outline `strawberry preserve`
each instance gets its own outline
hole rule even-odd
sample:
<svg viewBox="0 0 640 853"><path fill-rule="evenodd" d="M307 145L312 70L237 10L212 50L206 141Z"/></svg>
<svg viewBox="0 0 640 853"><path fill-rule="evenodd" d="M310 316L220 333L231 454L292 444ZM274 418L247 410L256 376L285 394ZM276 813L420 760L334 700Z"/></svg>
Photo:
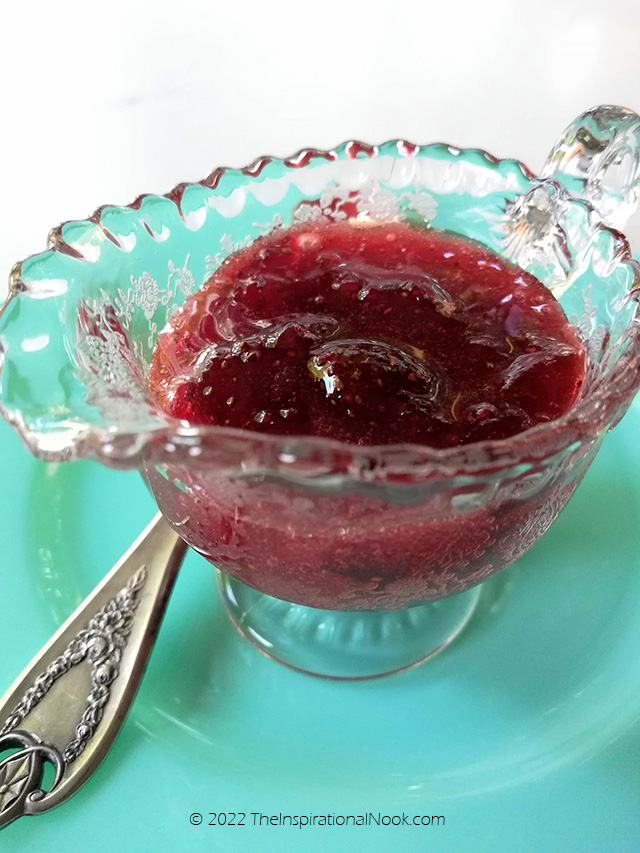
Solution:
<svg viewBox="0 0 640 853"><path fill-rule="evenodd" d="M157 342L151 373L154 394L168 414L195 424L211 424L285 435L317 435L363 445L409 443L449 447L480 440L505 438L567 412L579 394L585 365L582 346L555 298L537 279L478 245L441 231L416 229L402 223L372 224L334 223L278 230L232 256L186 304Z"/></svg>
<svg viewBox="0 0 640 853"><path fill-rule="evenodd" d="M151 392L169 415L193 424L216 425L278 436L323 436L354 445L417 445L447 449L487 439L504 439L565 414L579 397L585 369L584 348L556 300L540 281L481 246L453 234L396 223L349 222L303 224L274 231L229 257L199 291L192 295L158 338L151 366ZM551 481L531 497L500 489L496 496L463 511L447 499L450 483L435 484L435 497L399 501L344 485L335 491L222 472L198 465L196 456L192 466L166 466L163 475L152 468L147 475L163 509L191 545L224 571L277 598L324 609L396 609L459 592L516 559L550 524L576 484Z"/></svg>

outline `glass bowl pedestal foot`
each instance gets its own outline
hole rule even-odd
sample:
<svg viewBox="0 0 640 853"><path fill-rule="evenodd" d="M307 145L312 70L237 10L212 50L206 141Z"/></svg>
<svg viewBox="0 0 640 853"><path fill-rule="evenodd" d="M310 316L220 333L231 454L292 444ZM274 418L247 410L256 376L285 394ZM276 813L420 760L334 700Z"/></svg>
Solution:
<svg viewBox="0 0 640 853"><path fill-rule="evenodd" d="M317 609L277 599L252 588L216 569L218 590L228 615L241 634L268 657L305 674L337 680L359 680L375 678L403 671L432 657L450 644L468 623L478 603L481 587L477 586L456 595L440 600L393 611L337 611Z"/></svg>

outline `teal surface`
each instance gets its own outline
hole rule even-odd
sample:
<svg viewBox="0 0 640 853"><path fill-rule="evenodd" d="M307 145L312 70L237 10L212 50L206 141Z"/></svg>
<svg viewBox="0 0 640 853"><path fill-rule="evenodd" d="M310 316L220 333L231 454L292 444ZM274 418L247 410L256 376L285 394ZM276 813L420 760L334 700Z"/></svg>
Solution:
<svg viewBox="0 0 640 853"><path fill-rule="evenodd" d="M480 615L448 650L416 670L380 681L354 684L325 682L300 675L265 659L233 630L215 596L213 572L202 559L191 553L182 571L150 667L134 707L111 753L89 784L70 802L43 817L23 819L0 834L0 851L61 853L123 851L392 851L636 853L640 850L640 583L640 401L610 436L574 498L547 535L515 565L486 584ZM137 474L113 472L88 462L49 467L30 458L8 427L0 426L0 561L0 690L10 682L127 546L155 511ZM444 816L444 826L253 826L253 815L357 815ZM246 813L245 826L209 826L209 813ZM192 812L204 815L201 826L189 823Z"/></svg>

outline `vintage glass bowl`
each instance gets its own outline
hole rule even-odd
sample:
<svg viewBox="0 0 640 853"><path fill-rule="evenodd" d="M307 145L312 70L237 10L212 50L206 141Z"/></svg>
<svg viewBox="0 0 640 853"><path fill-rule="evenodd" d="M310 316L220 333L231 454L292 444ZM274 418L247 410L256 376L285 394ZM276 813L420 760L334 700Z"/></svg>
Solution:
<svg viewBox="0 0 640 853"><path fill-rule="evenodd" d="M216 566L222 599L237 627L264 652L296 669L335 678L368 678L407 668L443 648L467 622L479 598L479 582L510 564L532 546L555 519L586 472L608 430L621 418L640 385L639 269L622 234L603 223L621 224L635 207L638 195L638 117L626 109L600 106L575 120L554 148L540 179L519 162L440 144L419 146L400 140L374 146L352 141L330 151L304 150L285 160L265 156L242 170L219 168L201 182L181 185L165 196L145 195L126 207L104 206L86 221L64 223L51 233L48 250L16 265L1 322L1 411L32 453L47 460L95 459L108 466L140 469L170 525L193 547ZM319 217L341 219L351 216L429 224L478 240L538 276L555 293L586 344L589 366L581 399L567 415L513 437L442 450L418 446L361 447L313 437L277 437L172 420L159 410L147 391L148 366L157 335L181 304L228 255L270 229Z"/></svg>

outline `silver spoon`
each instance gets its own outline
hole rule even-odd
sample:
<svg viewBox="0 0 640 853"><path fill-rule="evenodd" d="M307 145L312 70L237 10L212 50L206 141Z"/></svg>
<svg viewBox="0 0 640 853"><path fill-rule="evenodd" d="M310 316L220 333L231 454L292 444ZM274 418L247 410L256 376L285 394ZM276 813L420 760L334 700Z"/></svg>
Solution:
<svg viewBox="0 0 640 853"><path fill-rule="evenodd" d="M115 566L39 652L0 701L0 753L18 749L0 762L0 829L22 815L37 815L65 801L88 779L102 761L119 732L141 680L187 547L159 513ZM43 779L46 763L54 765L54 781L45 791Z"/></svg>

